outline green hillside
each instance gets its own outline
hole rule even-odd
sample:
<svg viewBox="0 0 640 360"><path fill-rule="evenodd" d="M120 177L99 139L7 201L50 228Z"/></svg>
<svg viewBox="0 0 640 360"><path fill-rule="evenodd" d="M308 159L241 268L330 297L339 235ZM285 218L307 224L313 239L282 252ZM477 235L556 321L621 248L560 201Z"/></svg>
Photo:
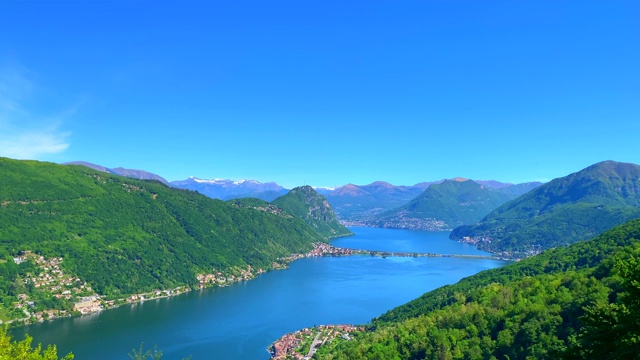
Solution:
<svg viewBox="0 0 640 360"><path fill-rule="evenodd" d="M312 248L311 243L325 240L301 219L287 215L239 206L208 198L195 192L170 188L156 181L134 180L100 172L81 166L64 166L48 163L0 158L0 276L0 320L4 309L12 308L18 294L25 291L23 278L33 265L29 263L16 264L12 258L24 251L31 251L46 258L63 257L62 270L87 282L97 293L111 298L156 289L170 289L180 285L193 285L197 283L196 274L217 271L228 272L248 267L269 269L274 260L298 252L304 252Z"/></svg>
<svg viewBox="0 0 640 360"><path fill-rule="evenodd" d="M553 180L496 209L475 225L459 227L452 232L451 237L458 240L467 237L477 240L479 248L498 253L506 253L521 257L536 250L566 245L596 236L604 231L631 219L640 217L640 166L633 164L605 161L564 177Z"/></svg>
<svg viewBox="0 0 640 360"><path fill-rule="evenodd" d="M350 341L340 340L320 348L314 359L572 359L636 359L640 351L640 319L636 316L640 310L640 220L634 220L611 230L592 240L547 251L537 256L501 268L488 270L462 280L456 284L434 290L373 320L366 332L354 335L355 339Z"/></svg>
<svg viewBox="0 0 640 360"><path fill-rule="evenodd" d="M426 190L407 204L396 209L385 212L368 221L367 224L378 227L403 228L429 230L449 230L464 224L471 224L480 220L494 209L517 196L510 192L503 192L498 189L489 188L481 185L471 180L461 179L453 179L429 186Z"/></svg>
<svg viewBox="0 0 640 360"><path fill-rule="evenodd" d="M282 209L286 212L296 217L303 219L310 226L327 239L344 236L352 235L352 232L339 223L335 213L324 196L318 193L310 186L301 186L293 189L286 194L274 200L272 204Z"/></svg>

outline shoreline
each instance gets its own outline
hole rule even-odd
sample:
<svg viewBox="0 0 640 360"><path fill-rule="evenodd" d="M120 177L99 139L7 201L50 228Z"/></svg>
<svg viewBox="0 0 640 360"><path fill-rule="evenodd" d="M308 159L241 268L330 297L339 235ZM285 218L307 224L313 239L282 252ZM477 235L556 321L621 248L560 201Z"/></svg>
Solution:
<svg viewBox="0 0 640 360"><path fill-rule="evenodd" d="M63 318L79 317L98 313L125 305L132 305L148 301L174 297L193 291L217 287L225 287L253 279L260 275L270 271L287 269L289 263L303 258L325 256L341 256L348 255L343 252L339 254L330 243L312 243L313 249L305 253L297 253L279 259L271 263L271 269L266 269L259 268L255 271L251 265L243 269L230 269L226 273L218 272L207 274L197 274L199 283L192 287L188 285L182 285L172 289L157 290L128 295L128 297L111 300L104 300L104 296L94 293L85 297L80 301L74 304L74 311L70 312L58 309L46 309L38 313L47 313L47 318L38 317L34 320L34 315L25 310L28 317L4 321L0 320L0 325L7 325L11 328L18 328ZM79 310L75 310L77 305L84 302L91 302ZM328 241L343 237L354 236L352 234L333 237ZM63 261L59 258L59 262Z"/></svg>
<svg viewBox="0 0 640 360"><path fill-rule="evenodd" d="M104 300L104 296L94 293L89 300L84 299L73 306L85 301L92 301L90 310L83 311L63 312L57 309L50 309L42 311L50 314L47 318L38 318L35 322L32 315L26 318L9 320L4 322L11 328L21 327L58 319L94 314L119 307L123 305L131 305L153 300L169 298L187 293L192 291L215 287L225 287L253 279L260 275L270 271L287 269L291 262L305 258L327 256L351 256L355 255L383 257L451 257L475 259L487 259L503 261L515 261L512 259L494 256L447 254L395 252L344 248L333 246L328 242L312 243L313 249L305 253L298 253L276 260L271 264L271 268L266 270L261 268L255 269L249 264L245 269L240 268L230 269L226 273L218 272L207 274L197 274L198 283L196 286L183 285L172 289L158 290L129 295L128 297L111 300ZM330 241L343 237L353 236L353 234L339 236L326 240ZM59 312L53 316L53 312Z"/></svg>
<svg viewBox="0 0 640 360"><path fill-rule="evenodd" d="M305 328L283 335L277 340L270 344L266 350L270 355L270 360L282 360L293 359L298 360L311 358L319 347L339 337L347 340L351 340L350 333L366 331L364 326L355 326L350 324L348 325L320 325L309 328Z"/></svg>

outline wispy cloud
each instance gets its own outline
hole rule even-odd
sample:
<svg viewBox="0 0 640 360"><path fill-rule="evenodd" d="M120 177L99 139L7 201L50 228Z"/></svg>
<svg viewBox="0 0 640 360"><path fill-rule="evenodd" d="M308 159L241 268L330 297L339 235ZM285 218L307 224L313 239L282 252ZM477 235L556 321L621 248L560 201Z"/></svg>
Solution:
<svg viewBox="0 0 640 360"><path fill-rule="evenodd" d="M29 104L34 104L38 101L37 97L36 84L31 80L32 76L26 67L13 63L9 65L0 65L0 156L21 159L39 159L65 151L69 146L70 132L62 130L63 123L73 114L73 109L54 114L42 113L37 105L30 108Z"/></svg>

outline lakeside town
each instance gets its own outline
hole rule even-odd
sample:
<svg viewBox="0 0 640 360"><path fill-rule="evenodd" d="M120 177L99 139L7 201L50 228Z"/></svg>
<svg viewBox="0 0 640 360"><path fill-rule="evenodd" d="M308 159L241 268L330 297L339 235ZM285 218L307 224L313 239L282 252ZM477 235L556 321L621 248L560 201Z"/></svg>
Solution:
<svg viewBox="0 0 640 360"><path fill-rule="evenodd" d="M493 253L501 259L507 260L511 260L518 261L522 259L537 255L542 252L542 247L539 245L531 245L530 248L523 252L502 251ZM467 244L472 245L480 249L484 249L491 246L492 238L488 236L475 236L473 237L465 236L457 241Z"/></svg>
<svg viewBox="0 0 640 360"><path fill-rule="evenodd" d="M131 295L125 298L109 300L95 292L87 283L76 277L65 274L61 268L63 258L59 257L47 259L43 256L27 250L20 253L12 259L18 265L27 262L32 262L34 266L33 271L27 273L27 277L18 280L24 291L18 295L18 301L14 303L14 309L19 310L24 314L23 318L4 321L0 320L0 324L21 323L25 325L57 318L95 313L125 304L131 304L148 300L169 297L179 295L189 291L211 287L227 286L238 282L250 280L267 271L261 268L255 269L249 265L245 268L234 268L223 272L215 270L211 273L197 275L198 284L192 288L188 286L180 286L172 289L156 290ZM354 254L352 250L339 248L323 243L315 243L309 252L301 254L293 254L272 263L272 270L286 269L290 262L307 257L328 256L344 256ZM48 308L42 299L49 295L55 299L56 309ZM47 305L53 303L46 301Z"/></svg>
<svg viewBox="0 0 640 360"><path fill-rule="evenodd" d="M351 325L322 325L311 328L306 328L290 333L284 335L273 343L268 349L272 360L287 360L292 359L296 360L311 359L319 347L324 344L332 341L337 338L341 338L345 340L351 340L351 334L355 332L360 332L364 331L364 327Z"/></svg>
<svg viewBox="0 0 640 360"><path fill-rule="evenodd" d="M197 285L192 288L188 286L181 286L171 289L156 290L130 295L125 298L108 300L98 294L85 282L78 278L65 274L60 267L63 261L62 257L47 259L30 251L24 251L13 259L16 264L31 261L35 264L35 270L22 280L25 287L31 290L18 294L19 301L14 304L14 308L22 311L25 317L20 319L4 321L8 324L14 322L29 324L62 317L95 313L125 304L131 304L148 300L176 296L190 291L212 287L228 286L238 282L250 280L267 271L261 268L254 268L249 265L245 268L233 268L224 272L214 270L210 273L196 275ZM452 257L506 259L487 256L440 254L360 250L336 247L326 243L313 243L313 249L305 253L293 254L273 262L270 270L287 269L289 262L310 257L364 255L386 257ZM54 308L41 303L44 296L49 294L55 299L59 300ZM38 299L34 298L34 294L39 294Z"/></svg>

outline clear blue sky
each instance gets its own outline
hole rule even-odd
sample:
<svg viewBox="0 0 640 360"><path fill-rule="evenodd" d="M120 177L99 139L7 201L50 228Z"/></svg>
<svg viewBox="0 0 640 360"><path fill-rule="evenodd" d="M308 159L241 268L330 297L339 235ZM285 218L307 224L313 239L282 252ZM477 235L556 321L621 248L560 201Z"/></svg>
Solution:
<svg viewBox="0 0 640 360"><path fill-rule="evenodd" d="M60 162L82 160L106 166L145 169L173 181L189 177L271 180L287 187L305 184L326 186L382 180L401 185L458 176L514 182L545 180L565 175L604 159L640 163L640 1L540 1L428 1L66 1L0 1L0 156Z"/></svg>

